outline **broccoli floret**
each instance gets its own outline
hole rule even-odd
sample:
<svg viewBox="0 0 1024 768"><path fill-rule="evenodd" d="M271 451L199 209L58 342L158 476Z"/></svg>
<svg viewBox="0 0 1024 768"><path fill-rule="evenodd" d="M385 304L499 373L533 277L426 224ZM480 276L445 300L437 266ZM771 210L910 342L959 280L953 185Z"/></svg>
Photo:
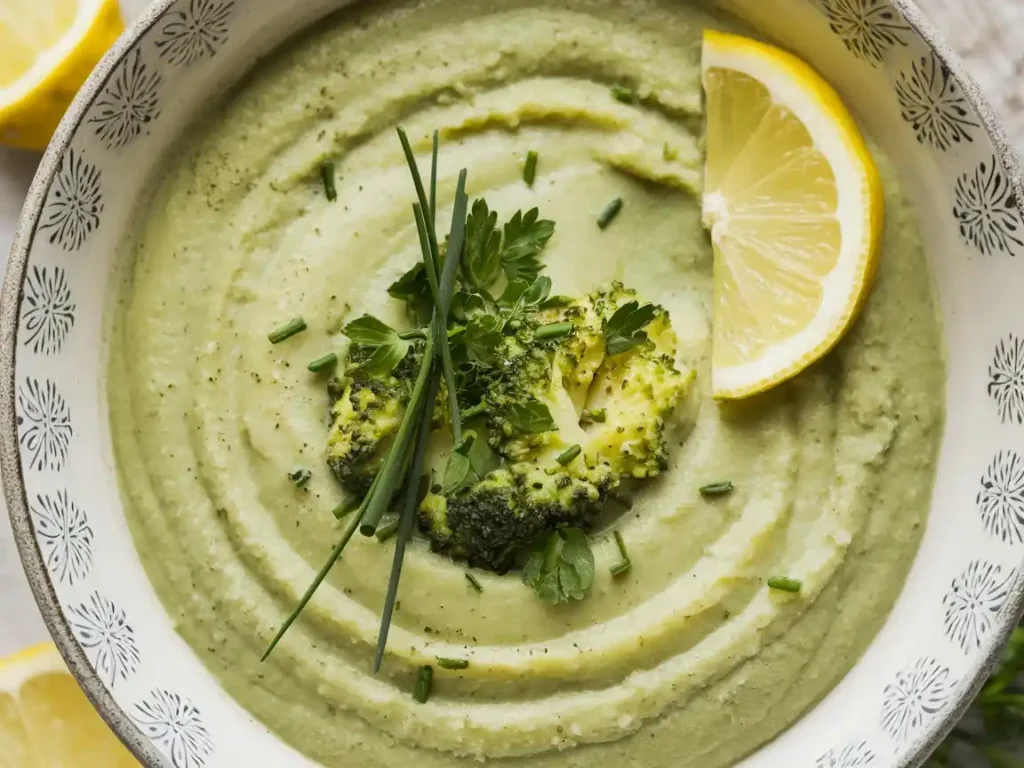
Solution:
<svg viewBox="0 0 1024 768"><path fill-rule="evenodd" d="M665 311L658 309L646 328L647 340L625 353L609 356L604 345L604 325L624 303L636 300L635 293L617 284L563 307L540 310L523 319L514 333L503 340L495 356L503 363L483 394L482 430L490 446L503 459L503 468L451 494L430 493L421 506L420 524L433 546L473 565L500 571L507 569L517 553L527 547L539 533L562 524L585 528L621 483L657 475L667 466L665 422L689 386L693 374L678 370L674 362L676 339ZM553 423L541 429L524 428L522 413L542 405ZM553 337L537 333L538 328L554 323L569 323L569 332ZM584 417L599 412L602 419Z"/></svg>
<svg viewBox="0 0 1024 768"><path fill-rule="evenodd" d="M378 471L400 425L410 398L422 355L422 347L415 345L397 367L387 374L378 375L367 369L370 352L354 346L349 354L344 381L331 389L337 397L331 408L332 424L328 435L327 460L329 467L342 484L352 493L361 496L365 494Z"/></svg>

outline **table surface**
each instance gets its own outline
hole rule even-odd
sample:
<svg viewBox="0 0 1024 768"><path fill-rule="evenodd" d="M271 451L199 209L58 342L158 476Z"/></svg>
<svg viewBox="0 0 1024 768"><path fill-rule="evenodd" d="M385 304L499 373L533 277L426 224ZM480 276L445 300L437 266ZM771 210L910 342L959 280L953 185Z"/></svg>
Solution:
<svg viewBox="0 0 1024 768"><path fill-rule="evenodd" d="M1024 150L1024 49L1017 45L1016 35L1024 33L1024 4L1017 0L917 0L919 4L965 59L969 68L982 86L1020 148ZM47 633L38 614L24 578L8 526L0 520L0 657L27 645L46 640ZM37 163L37 156L27 153L0 150L0 253L6 258L19 212ZM121 0L127 18L134 17L146 4L146 0ZM6 516L0 500L0 518Z"/></svg>

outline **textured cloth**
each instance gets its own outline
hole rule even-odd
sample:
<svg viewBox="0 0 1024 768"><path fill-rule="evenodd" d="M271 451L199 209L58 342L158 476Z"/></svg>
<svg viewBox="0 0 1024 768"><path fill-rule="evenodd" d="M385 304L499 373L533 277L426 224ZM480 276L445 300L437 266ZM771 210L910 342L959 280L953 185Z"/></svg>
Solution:
<svg viewBox="0 0 1024 768"><path fill-rule="evenodd" d="M1024 152L1024 46L1019 45L1024 33L1024 0L916 0L918 5L937 28L953 49L962 56L969 71L982 88L1020 152Z"/></svg>

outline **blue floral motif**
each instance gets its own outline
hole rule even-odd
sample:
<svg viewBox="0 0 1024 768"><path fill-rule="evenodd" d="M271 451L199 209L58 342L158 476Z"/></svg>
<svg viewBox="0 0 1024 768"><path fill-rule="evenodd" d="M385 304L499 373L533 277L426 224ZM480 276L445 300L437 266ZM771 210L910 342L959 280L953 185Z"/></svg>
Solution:
<svg viewBox="0 0 1024 768"><path fill-rule="evenodd" d="M945 706L951 693L950 670L931 657L922 657L911 666L898 673L893 681L883 690L882 727L896 743L906 743L926 727L930 722Z"/></svg>
<svg viewBox="0 0 1024 768"><path fill-rule="evenodd" d="M66 251L76 251L80 249L88 237L98 228L104 207L101 185L101 173L98 167L85 161L81 153L71 149L62 157L52 185L49 199L44 209L39 229L41 233L47 233L50 244L57 244Z"/></svg>
<svg viewBox="0 0 1024 768"><path fill-rule="evenodd" d="M890 49L896 46L907 46L911 35L911 29L887 0L821 0L821 6L833 31L854 55L874 65L882 62Z"/></svg>
<svg viewBox="0 0 1024 768"><path fill-rule="evenodd" d="M28 377L19 391L17 421L19 432L19 440L29 467L36 470L50 469L59 470L63 468L73 432L69 407L51 380L42 381Z"/></svg>
<svg viewBox="0 0 1024 768"><path fill-rule="evenodd" d="M1024 462L1019 455L1011 451L999 451L987 468L980 482L981 487L976 496L976 502L985 528L994 536L1007 543L1016 544L1024 543Z"/></svg>
<svg viewBox="0 0 1024 768"><path fill-rule="evenodd" d="M26 276L25 291L21 314L23 344L37 354L58 354L74 324L76 306L72 301L64 270L59 267L49 268L33 265Z"/></svg>
<svg viewBox="0 0 1024 768"><path fill-rule="evenodd" d="M189 0L187 9L169 13L156 44L161 56L175 66L187 66L207 56L212 57L227 40L229 29L228 24L234 10L235 0Z"/></svg>
<svg viewBox="0 0 1024 768"><path fill-rule="evenodd" d="M126 145L141 135L146 126L158 117L159 94L162 78L159 72L149 68L142 60L140 50L136 49L125 58L115 72L94 104L92 115L87 121L95 126L96 135L108 149L115 149Z"/></svg>
<svg viewBox="0 0 1024 768"><path fill-rule="evenodd" d="M37 540L49 571L58 582L73 585L89 575L93 562L93 530L84 511L70 499L66 490L61 490L54 496L39 494L29 505Z"/></svg>
<svg viewBox="0 0 1024 768"><path fill-rule="evenodd" d="M814 768L859 768L874 763L875 755L868 747L865 740L856 740L842 747L830 750L816 760Z"/></svg>

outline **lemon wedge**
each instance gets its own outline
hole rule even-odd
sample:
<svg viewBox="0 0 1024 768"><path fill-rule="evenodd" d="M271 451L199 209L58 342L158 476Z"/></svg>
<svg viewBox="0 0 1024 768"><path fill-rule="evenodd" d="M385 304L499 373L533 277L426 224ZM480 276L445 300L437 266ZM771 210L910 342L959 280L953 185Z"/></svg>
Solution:
<svg viewBox="0 0 1024 768"><path fill-rule="evenodd" d="M60 655L51 643L32 647L0 662L0 761L4 768L42 768L46 766L125 768L138 766L137 762L103 722L68 672Z"/></svg>
<svg viewBox="0 0 1024 768"><path fill-rule="evenodd" d="M703 41L702 72L707 114L703 220L710 233L714 251L714 279L712 353L712 394L719 399L741 398L762 392L797 374L832 349L854 320L869 291L877 263L885 210L880 179L863 137L835 91L806 63L775 47L735 35L706 30Z"/></svg>
<svg viewBox="0 0 1024 768"><path fill-rule="evenodd" d="M117 0L0 0L0 143L30 149L45 149L70 102L96 64L121 33L124 25Z"/></svg>

